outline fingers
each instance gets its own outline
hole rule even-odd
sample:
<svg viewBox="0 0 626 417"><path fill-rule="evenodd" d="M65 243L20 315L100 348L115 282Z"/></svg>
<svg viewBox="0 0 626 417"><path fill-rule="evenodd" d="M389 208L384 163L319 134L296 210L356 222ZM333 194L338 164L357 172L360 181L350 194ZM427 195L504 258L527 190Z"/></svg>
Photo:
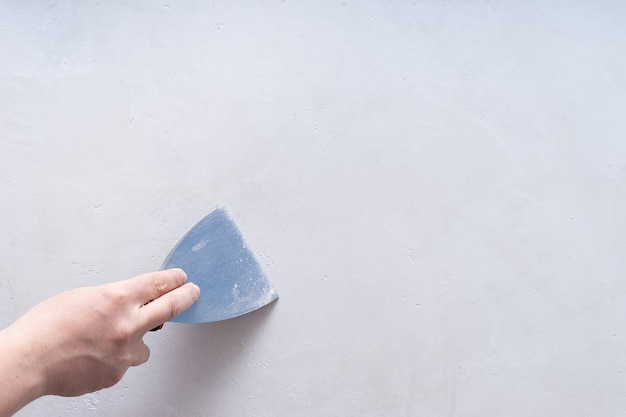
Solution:
<svg viewBox="0 0 626 417"><path fill-rule="evenodd" d="M187 283L177 288L176 288L157 298L148 304L139 309L140 315L140 325L146 332L165 322L170 320L174 317L186 310L197 301L200 295L200 290L198 286L192 283Z"/></svg>
<svg viewBox="0 0 626 417"><path fill-rule="evenodd" d="M148 346L141 340L139 341L139 345L137 348L136 354L134 359L130 366L137 366L142 364L146 362L149 358L150 354L150 350Z"/></svg>
<svg viewBox="0 0 626 417"><path fill-rule="evenodd" d="M123 284L128 286L128 293L135 294L136 300L139 305L145 304L179 287L184 284L187 278L185 272L181 269L177 268L153 272L137 276L126 281Z"/></svg>

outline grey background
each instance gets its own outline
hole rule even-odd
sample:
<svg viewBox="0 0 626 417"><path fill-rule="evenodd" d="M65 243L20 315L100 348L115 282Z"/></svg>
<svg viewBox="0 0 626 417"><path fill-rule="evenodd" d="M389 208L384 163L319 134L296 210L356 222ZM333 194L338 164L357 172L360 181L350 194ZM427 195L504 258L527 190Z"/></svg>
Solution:
<svg viewBox="0 0 626 417"><path fill-rule="evenodd" d="M145 336L153 355L146 365L131 369L116 387L77 398L42 398L21 411L19 416L433 416L626 415L625 285L626 109L626 10L623 2L371 1L315 2L2 2L0 10L0 325L6 326L38 301L66 289L112 281L156 269L180 236L219 203L228 206L282 298L276 304L252 315L213 325L168 324L163 331Z"/></svg>

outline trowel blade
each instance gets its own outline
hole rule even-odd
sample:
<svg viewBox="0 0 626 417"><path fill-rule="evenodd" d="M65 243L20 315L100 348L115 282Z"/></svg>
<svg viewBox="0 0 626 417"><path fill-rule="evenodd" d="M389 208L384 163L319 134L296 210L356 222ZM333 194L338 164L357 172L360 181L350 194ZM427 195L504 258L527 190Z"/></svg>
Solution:
<svg viewBox="0 0 626 417"><path fill-rule="evenodd" d="M165 260L161 269L181 268L187 273L188 281L197 284L201 290L200 298L193 306L173 319L174 322L195 323L220 321L249 313L270 303L278 298L278 294L271 284L254 255L247 246L240 231L225 208L218 207L195 225L175 246Z"/></svg>

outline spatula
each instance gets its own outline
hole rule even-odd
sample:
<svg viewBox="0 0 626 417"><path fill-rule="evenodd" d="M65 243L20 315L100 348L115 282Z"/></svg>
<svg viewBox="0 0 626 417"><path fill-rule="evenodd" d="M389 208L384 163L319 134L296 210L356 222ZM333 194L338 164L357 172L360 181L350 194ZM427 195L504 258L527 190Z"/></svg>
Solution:
<svg viewBox="0 0 626 417"><path fill-rule="evenodd" d="M161 269L182 268L186 273L189 281L199 286L201 290L200 298L193 306L173 319L174 322L189 323L213 322L233 318L254 311L278 299L278 294L270 282L253 253L246 244L240 231L228 211L223 207L218 207L190 229L174 247L165 260Z"/></svg>

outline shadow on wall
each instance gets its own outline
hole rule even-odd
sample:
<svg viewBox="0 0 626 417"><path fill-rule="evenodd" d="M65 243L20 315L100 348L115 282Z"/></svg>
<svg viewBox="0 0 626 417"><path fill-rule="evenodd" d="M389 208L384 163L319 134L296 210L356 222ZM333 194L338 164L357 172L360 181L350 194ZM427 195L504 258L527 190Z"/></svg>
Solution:
<svg viewBox="0 0 626 417"><path fill-rule="evenodd" d="M229 392L225 388L241 379L246 380L245 371L241 370L254 346L254 341L277 303L275 302L255 312L221 322L198 324L190 324L166 323L177 330L166 349L174 360L161 359L159 382L154 383L149 394L153 401L149 402L154 406L153 416L166 415L197 415L208 412L207 407L218 405L221 395L228 396Z"/></svg>

